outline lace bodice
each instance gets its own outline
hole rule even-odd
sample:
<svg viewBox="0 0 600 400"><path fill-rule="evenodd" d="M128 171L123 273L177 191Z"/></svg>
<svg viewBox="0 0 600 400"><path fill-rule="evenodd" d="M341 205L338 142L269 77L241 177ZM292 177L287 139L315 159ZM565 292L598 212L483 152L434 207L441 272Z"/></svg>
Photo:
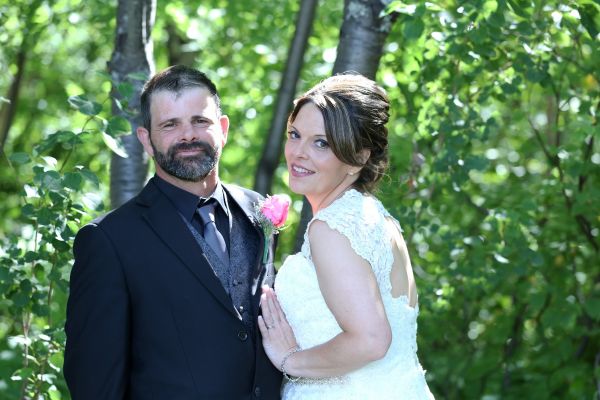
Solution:
<svg viewBox="0 0 600 400"><path fill-rule="evenodd" d="M324 221L330 227L348 238L353 250L370 264L377 280L386 312L392 331L392 343L385 357L345 376L320 380L302 379L298 382L284 384L283 400L297 399L301 400L366 399L431 399L417 355L416 337L418 309L409 305L407 296L393 297L391 293L390 273L393 263L392 238L387 226L387 219L392 218L379 201L372 196L364 195L355 190L349 190L325 209L319 211L309 224L316 220ZM312 260L307 230L301 252L286 259L276 278L275 289L282 307L301 347L310 348L328 341L342 331L326 304L320 291L315 268Z"/></svg>

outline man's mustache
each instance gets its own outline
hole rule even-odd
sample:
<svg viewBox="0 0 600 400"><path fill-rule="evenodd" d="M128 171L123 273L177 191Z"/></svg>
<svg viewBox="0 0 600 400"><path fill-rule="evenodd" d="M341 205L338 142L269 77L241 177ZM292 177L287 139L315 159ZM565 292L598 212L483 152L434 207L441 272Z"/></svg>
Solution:
<svg viewBox="0 0 600 400"><path fill-rule="evenodd" d="M184 142L176 144L171 147L170 152L172 154L178 151L194 150L199 149L203 150L206 154L213 154L214 150L207 142L201 141L195 142Z"/></svg>

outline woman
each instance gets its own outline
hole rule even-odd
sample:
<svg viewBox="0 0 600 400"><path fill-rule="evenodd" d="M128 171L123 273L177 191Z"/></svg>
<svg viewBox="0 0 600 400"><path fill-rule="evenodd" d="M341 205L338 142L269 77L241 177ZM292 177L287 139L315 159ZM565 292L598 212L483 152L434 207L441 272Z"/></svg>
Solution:
<svg viewBox="0 0 600 400"><path fill-rule="evenodd" d="M432 399L416 354L417 292L406 247L398 224L371 193L387 166L387 127L389 104L385 91L371 80L356 74L343 74L326 79L297 100L288 122L288 138L285 149L291 190L306 196L311 205L314 217L309 223L301 253L288 257L277 275L274 292L265 287L262 300L263 315L258 319L265 349L273 364L281 370L287 378L281 393L284 400L383 399Z"/></svg>

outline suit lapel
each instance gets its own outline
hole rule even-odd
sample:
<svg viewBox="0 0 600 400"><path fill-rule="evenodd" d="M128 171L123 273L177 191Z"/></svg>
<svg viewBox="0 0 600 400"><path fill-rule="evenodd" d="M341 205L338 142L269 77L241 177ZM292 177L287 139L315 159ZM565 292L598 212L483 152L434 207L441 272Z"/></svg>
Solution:
<svg viewBox="0 0 600 400"><path fill-rule="evenodd" d="M237 318L237 313L232 304L231 300L211 267L210 263L191 233L172 204L153 183L149 182L138 198L138 203L148 208L142 213L143 217L157 235L174 253L180 259L184 265L215 298L220 303Z"/></svg>

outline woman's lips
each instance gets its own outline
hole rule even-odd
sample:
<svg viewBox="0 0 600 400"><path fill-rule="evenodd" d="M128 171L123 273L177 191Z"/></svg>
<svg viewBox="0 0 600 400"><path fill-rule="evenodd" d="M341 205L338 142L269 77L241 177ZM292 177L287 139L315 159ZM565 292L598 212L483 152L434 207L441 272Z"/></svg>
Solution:
<svg viewBox="0 0 600 400"><path fill-rule="evenodd" d="M311 175L315 173L315 172L308 169L295 164L292 164L290 168L290 172L292 176L297 177L303 177Z"/></svg>

